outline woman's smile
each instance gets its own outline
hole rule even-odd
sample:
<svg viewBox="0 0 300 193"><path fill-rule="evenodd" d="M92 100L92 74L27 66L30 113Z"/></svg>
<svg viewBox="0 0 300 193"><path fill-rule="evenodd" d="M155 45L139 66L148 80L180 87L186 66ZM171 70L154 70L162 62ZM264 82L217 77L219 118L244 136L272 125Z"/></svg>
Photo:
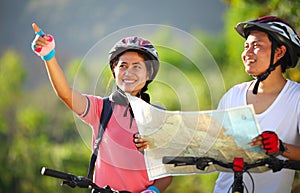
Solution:
<svg viewBox="0 0 300 193"><path fill-rule="evenodd" d="M120 56L119 61L117 65L114 69L116 80L117 86L125 92L129 93L134 96L136 96L141 90L145 85L147 80L149 80L149 77L147 71L146 65L143 58L136 52L126 52Z"/></svg>

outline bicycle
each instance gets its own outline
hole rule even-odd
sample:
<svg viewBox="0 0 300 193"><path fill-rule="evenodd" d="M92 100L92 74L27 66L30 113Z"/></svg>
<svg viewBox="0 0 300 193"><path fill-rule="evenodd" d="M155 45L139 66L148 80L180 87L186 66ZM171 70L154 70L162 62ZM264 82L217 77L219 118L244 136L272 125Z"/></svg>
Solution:
<svg viewBox="0 0 300 193"><path fill-rule="evenodd" d="M286 160L281 160L277 158L273 157L269 157L264 159L258 160L254 163L250 163L244 162L243 158L235 158L233 162L228 162L228 163L221 161L208 157L180 157L164 156L162 160L163 164L174 164L174 167L181 166L192 165L196 165L196 168L202 170L211 165L215 164L228 169L232 169L234 173L234 181L231 187L229 188L228 193L230 192L230 189L232 189L232 193L244 193L244 187L246 191L249 192L246 186L244 186L243 179L243 173L248 171L248 170L256 167L265 166L273 170L273 172L277 172L284 168L296 170L300 170L300 161ZM253 188L252 192L254 193L254 183L252 183Z"/></svg>
<svg viewBox="0 0 300 193"><path fill-rule="evenodd" d="M77 176L73 174L69 173L67 173L44 167L43 167L40 174L56 178L63 179L63 181L61 185L67 185L71 187L72 188L78 187L81 188L87 188L92 189L92 193L131 193L131 192L123 190L121 191L114 190L109 187L110 186L105 186L104 188L97 186L94 182L93 184L92 180L86 177L82 176Z"/></svg>

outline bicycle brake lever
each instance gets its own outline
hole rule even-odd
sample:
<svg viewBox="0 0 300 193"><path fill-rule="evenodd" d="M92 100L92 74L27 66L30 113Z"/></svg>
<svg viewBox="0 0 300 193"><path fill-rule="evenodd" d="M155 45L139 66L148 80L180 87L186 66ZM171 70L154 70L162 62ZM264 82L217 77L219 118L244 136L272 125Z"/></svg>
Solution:
<svg viewBox="0 0 300 193"><path fill-rule="evenodd" d="M90 179L82 176L78 176L76 180L76 185L81 188L89 188L93 183Z"/></svg>
<svg viewBox="0 0 300 193"><path fill-rule="evenodd" d="M67 185L72 188L75 188L76 187L76 183L75 183L72 181L68 181L64 180L61 184L61 186L66 185Z"/></svg>
<svg viewBox="0 0 300 193"><path fill-rule="evenodd" d="M277 172L281 170L282 169L284 165L283 166L283 161L275 158L270 158L267 164L269 165L268 167L272 169L273 172Z"/></svg>
<svg viewBox="0 0 300 193"><path fill-rule="evenodd" d="M75 186L82 188L88 188L92 185L92 181L89 179L85 177L79 176L75 178L69 181L70 180L64 180L62 183L62 185L67 185L73 188L77 187Z"/></svg>
<svg viewBox="0 0 300 193"><path fill-rule="evenodd" d="M212 161L211 158L210 158L202 157L204 158L199 158L196 162L196 168L201 170L205 170L205 168L209 166L211 161Z"/></svg>

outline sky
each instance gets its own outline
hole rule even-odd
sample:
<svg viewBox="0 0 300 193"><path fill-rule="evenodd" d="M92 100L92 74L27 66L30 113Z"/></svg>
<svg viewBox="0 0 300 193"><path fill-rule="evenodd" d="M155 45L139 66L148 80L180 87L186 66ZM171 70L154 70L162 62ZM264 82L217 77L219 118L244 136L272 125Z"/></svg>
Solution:
<svg viewBox="0 0 300 193"><path fill-rule="evenodd" d="M44 31L54 34L67 47L71 47L76 54L80 54L100 38L123 28L143 24L162 24L172 26L188 32L195 30L202 30L209 33L219 32L223 27L223 17L226 6L221 0L190 0L186 1L176 0L155 0L149 1L127 0L112 0L108 1L100 0L90 0L86 1L76 0L54 0L50 1L42 0L30 0L26 1L18 0L5 0L0 2L0 21L1 27L0 48L1 54L6 48L21 49L26 49L34 37L31 25L34 22L41 26Z"/></svg>
<svg viewBox="0 0 300 193"><path fill-rule="evenodd" d="M0 47L0 52L1 56L7 49L12 49L21 54L29 68L32 68L34 64L38 60L31 50L31 43L35 36L31 26L33 22L37 23L45 33L49 33L54 36L56 44L59 49L62 56L66 59L79 58L84 56L87 52L96 42L112 33L122 29L137 25L150 24L158 24L171 26L190 33L194 31L202 31L206 33L219 33L223 30L224 22L223 20L226 7L222 0L189 0L185 1L179 0L154 0L150 1L140 0L89 0L85 1L79 0L29 0L25 1L21 0L2 0L0 3L0 22L1 26Z"/></svg>

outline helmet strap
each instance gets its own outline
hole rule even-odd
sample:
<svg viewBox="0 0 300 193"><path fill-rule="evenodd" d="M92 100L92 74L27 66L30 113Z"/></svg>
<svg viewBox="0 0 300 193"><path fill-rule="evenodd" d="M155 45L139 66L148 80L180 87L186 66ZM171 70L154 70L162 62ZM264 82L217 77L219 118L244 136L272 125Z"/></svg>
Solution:
<svg viewBox="0 0 300 193"><path fill-rule="evenodd" d="M265 80L273 70L275 70L276 67L281 63L278 61L274 64L273 65L274 60L274 56L276 47L276 44L273 42L272 41L271 52L270 65L268 69L267 68L266 72L261 75L257 76L256 79L257 79L253 89L253 94L256 95L257 95L258 89L258 87L261 81Z"/></svg>

